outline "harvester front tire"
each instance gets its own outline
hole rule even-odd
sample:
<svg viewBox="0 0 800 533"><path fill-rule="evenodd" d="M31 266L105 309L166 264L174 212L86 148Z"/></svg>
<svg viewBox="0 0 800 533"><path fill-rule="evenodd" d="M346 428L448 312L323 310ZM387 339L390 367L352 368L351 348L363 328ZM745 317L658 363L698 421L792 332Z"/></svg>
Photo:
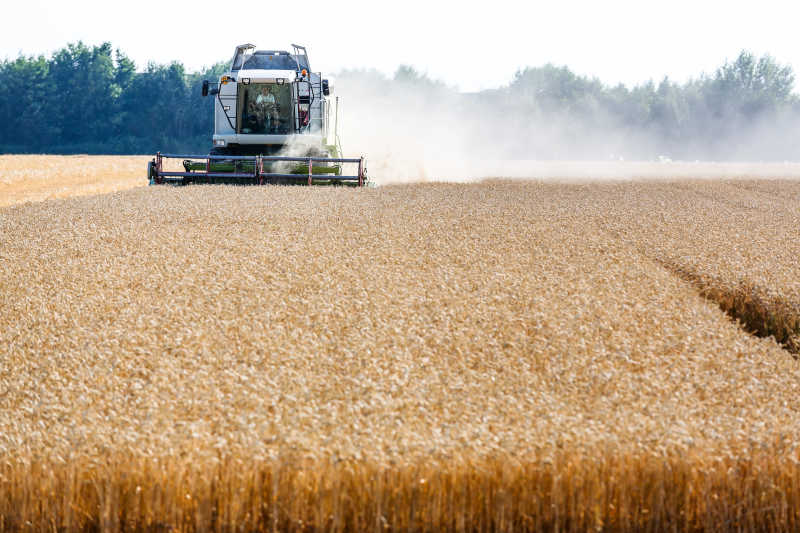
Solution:
<svg viewBox="0 0 800 533"><path fill-rule="evenodd" d="M149 182L149 185L156 185L156 173L155 162L151 160L152 161L148 161L147 170L147 174Z"/></svg>

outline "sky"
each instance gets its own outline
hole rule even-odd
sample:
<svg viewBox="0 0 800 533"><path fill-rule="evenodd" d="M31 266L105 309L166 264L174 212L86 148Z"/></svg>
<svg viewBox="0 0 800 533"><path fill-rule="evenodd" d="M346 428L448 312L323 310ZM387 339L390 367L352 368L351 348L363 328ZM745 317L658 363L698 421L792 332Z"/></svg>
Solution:
<svg viewBox="0 0 800 533"><path fill-rule="evenodd" d="M746 49L760 55L768 53L800 74L800 48L796 40L800 2L793 1L642 0L480 1L410 1L394 2L338 0L290 2L180 2L144 0L133 2L28 0L24 2L3 2L4 29L0 34L0 59L12 59L20 55L48 55L68 43L80 41L94 46L108 40L134 60L140 70L150 61L166 63L177 59L192 71L232 57L235 45L250 42L262 49L290 49L291 42L307 46L312 70L333 73L346 68L373 68L390 76L401 63L409 65L464 92L500 87L509 83L518 69L552 63L611 84L623 83L630 86L665 77L681 82L711 71Z"/></svg>

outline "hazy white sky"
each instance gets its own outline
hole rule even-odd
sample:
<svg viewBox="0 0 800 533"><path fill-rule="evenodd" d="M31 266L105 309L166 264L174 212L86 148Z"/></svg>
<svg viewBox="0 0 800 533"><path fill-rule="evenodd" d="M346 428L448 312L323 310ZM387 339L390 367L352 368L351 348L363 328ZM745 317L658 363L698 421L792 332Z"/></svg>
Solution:
<svg viewBox="0 0 800 533"><path fill-rule="evenodd" d="M390 74L401 64L411 64L431 76L466 91L497 87L508 83L518 68L551 62L610 83L635 84L667 75L681 82L704 71L709 72L744 48L759 54L768 53L800 74L800 46L797 39L800 3L793 1L686 0L520 1L497 0L446 2L411 0L386 2L337 0L180 2L144 0L134 2L29 0L17 3L6 0L2 8L3 29L0 33L0 58L13 58L20 54L48 54L69 42L81 40L90 45L110 41L143 67L148 61L165 62L180 60L192 71L230 57L236 44L251 42L262 48L288 49L291 42L308 46L312 69L331 73L343 68L367 67Z"/></svg>

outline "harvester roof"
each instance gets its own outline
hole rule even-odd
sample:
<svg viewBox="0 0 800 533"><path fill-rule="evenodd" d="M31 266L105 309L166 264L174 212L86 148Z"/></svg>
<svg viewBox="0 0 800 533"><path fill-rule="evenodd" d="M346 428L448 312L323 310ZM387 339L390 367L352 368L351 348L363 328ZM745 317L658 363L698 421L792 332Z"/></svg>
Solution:
<svg viewBox="0 0 800 533"><path fill-rule="evenodd" d="M284 51L257 51L246 59L241 67L242 70L291 70L293 71L297 69L297 62L294 56Z"/></svg>
<svg viewBox="0 0 800 533"><path fill-rule="evenodd" d="M297 53L293 54L284 50L255 50L255 45L251 44L237 46L231 69L232 71L249 70L271 70L298 71L305 69L310 71L307 54L304 47L294 45Z"/></svg>

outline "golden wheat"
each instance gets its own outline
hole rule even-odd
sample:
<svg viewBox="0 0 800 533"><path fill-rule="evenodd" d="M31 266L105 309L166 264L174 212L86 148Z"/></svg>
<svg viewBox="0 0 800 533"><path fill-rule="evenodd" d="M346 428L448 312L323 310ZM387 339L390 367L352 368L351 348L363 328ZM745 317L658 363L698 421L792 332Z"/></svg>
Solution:
<svg viewBox="0 0 800 533"><path fill-rule="evenodd" d="M599 186L598 195L615 200L611 208L598 214L600 226L635 246L646 255L655 259L681 276L695 283L706 295L745 323L746 327L762 335L773 335L795 353L800 352L800 235L800 181L760 181L693 182L689 181L665 184L629 184L625 186Z"/></svg>
<svg viewBox="0 0 800 533"><path fill-rule="evenodd" d="M735 210L703 195L751 202L716 183L594 185L489 182L471 185L407 185L368 190L214 187L154 188L19 206L0 210L0 531L21 529L334 530L701 530L783 530L800 528L800 366L771 339L753 338L664 264L687 254L725 276L723 253L762 253L785 242L797 184L742 183L773 190L755 210L774 232L740 221ZM768 264L776 292L798 273L797 263L779 252L742 266L744 273ZM700 221L710 226L700 250L681 247ZM712 206L731 226L713 225Z"/></svg>
<svg viewBox="0 0 800 533"><path fill-rule="evenodd" d="M144 156L54 156L32 155L0 155L0 207L30 201L39 201L48 199L113 192L146 185L146 163L149 158Z"/></svg>

